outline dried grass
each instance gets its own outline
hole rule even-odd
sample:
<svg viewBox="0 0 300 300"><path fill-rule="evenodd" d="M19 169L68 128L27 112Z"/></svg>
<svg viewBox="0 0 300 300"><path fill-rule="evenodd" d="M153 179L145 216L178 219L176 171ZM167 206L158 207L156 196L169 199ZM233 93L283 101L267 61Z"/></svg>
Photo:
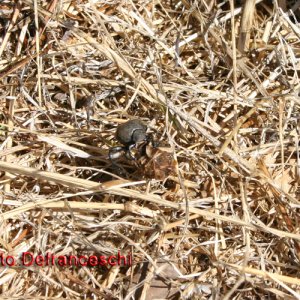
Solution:
<svg viewBox="0 0 300 300"><path fill-rule="evenodd" d="M66 298L76 299L300 299L300 189L299 118L300 108L299 87L300 50L299 5L284 1L249 1L241 2L187 1L57 1L5 1L0 2L1 34L0 42L1 148L1 254L18 258L26 251L44 255L48 252L57 255L111 255L132 253L133 266L60 267L56 265L46 267L0 266L1 298L8 299L24 297L38 299ZM178 164L178 172L162 180L147 177L141 164L124 159L112 164L107 155L109 148L117 144L114 137L116 126L131 118L140 118L148 124L155 139L165 146L172 148Z"/></svg>

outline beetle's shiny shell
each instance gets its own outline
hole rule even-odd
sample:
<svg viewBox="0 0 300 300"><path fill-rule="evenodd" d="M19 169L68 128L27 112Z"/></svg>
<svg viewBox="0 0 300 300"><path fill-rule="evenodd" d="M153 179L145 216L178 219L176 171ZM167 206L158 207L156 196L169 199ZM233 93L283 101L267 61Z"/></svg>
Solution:
<svg viewBox="0 0 300 300"><path fill-rule="evenodd" d="M122 124L117 127L116 135L116 139L121 143L124 145L130 145L146 139L146 135L147 127L142 121L138 119L133 119L135 120L130 120L125 123Z"/></svg>

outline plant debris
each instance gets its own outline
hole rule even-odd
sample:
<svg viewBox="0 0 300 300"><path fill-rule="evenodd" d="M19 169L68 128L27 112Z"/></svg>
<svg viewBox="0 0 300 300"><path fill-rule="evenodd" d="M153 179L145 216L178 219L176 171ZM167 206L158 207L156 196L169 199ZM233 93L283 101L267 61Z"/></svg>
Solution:
<svg viewBox="0 0 300 300"><path fill-rule="evenodd" d="M145 299L300 299L300 168L299 117L300 113L299 82L300 55L299 4L295 1L116 1L36 1L4 1L0 2L0 139L1 213L0 286L2 298ZM152 132L160 147L146 150L139 162L123 159L113 162L108 157L109 149L119 145L115 135L117 126L133 119L141 119ZM43 265L46 256L59 258L51 265ZM26 252L27 264L21 265Z"/></svg>

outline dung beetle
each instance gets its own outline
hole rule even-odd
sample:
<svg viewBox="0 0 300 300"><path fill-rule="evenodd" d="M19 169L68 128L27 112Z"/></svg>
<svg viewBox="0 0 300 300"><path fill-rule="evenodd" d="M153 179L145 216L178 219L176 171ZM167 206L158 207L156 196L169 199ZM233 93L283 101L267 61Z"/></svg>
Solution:
<svg viewBox="0 0 300 300"><path fill-rule="evenodd" d="M147 131L147 127L141 120L137 119L132 119L134 120L130 120L125 123L118 126L117 129L116 134L116 138L119 142L125 146L129 146L133 144L135 144L142 141L145 141L147 137L146 132Z"/></svg>
<svg viewBox="0 0 300 300"><path fill-rule="evenodd" d="M115 137L123 146L112 147L109 152L109 157L111 160L116 159L120 157L124 154L128 159L135 160L135 156L132 153L132 149L136 147L140 144L146 143L148 141L147 130L147 126L141 120L137 119L133 119L119 125L117 128Z"/></svg>

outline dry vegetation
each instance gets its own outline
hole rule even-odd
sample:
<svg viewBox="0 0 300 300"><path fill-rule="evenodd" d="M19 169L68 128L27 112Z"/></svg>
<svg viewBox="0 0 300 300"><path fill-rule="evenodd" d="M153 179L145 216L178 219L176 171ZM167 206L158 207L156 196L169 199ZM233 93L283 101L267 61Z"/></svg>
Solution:
<svg viewBox="0 0 300 300"><path fill-rule="evenodd" d="M300 33L297 4L280 1L217 2L213 1L152 1L40 0L4 1L0 3L0 28L1 162L1 253L19 258L22 252L29 251L35 254L76 255L111 255L133 253L133 266L61 267L57 265L49 267L1 267L0 279L2 299L16 297L92 299L300 299L300 196L299 181L300 169L299 142L300 122L299 73ZM155 139L175 153L169 164L176 163L175 173L157 178L147 176L145 164L123 158L113 164L108 158L108 149L117 144L114 134L118 125L131 118L140 118L147 124Z"/></svg>

